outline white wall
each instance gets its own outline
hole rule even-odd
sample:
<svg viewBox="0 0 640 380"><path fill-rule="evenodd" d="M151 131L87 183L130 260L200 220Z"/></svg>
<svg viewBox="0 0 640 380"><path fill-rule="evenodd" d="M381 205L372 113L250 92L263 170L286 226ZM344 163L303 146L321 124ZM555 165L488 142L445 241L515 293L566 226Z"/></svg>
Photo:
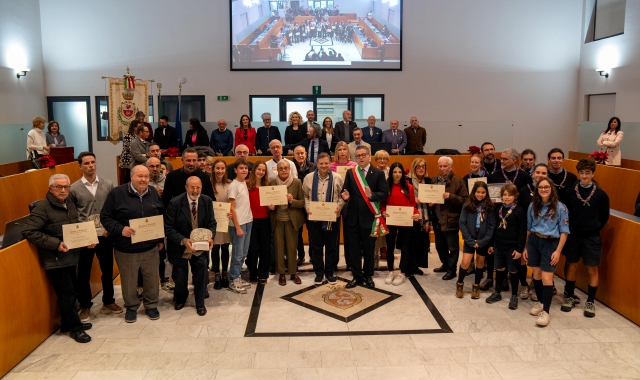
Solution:
<svg viewBox="0 0 640 380"><path fill-rule="evenodd" d="M163 84L163 94L177 94L178 76L187 77L182 94L207 95L206 113L209 122L222 118L235 121L242 113L248 113L249 95L280 94L312 94L312 85L323 85L323 94L386 93L385 114L388 119L408 119L413 115L424 121L490 121L511 122L514 126L513 146L519 149L532 148L542 155L555 146L575 150L577 131L577 98L582 19L582 0L509 1L505 0L413 1L404 3L403 72L229 72L229 11L227 2L199 0L179 3L170 0L138 1L112 0L106 10L104 4L78 0L41 0L41 11L47 95L104 95L102 75L117 76L124 74L127 64L138 78L155 79ZM109 171L105 175L115 179L115 155L120 153L121 145L94 141L94 150ZM112 17L108 9L127 9L127 13L143 15L143 31L135 29L127 17ZM446 141L429 141L430 151L440 147L457 148ZM229 95L229 102L217 102L216 95ZM493 136L477 136L478 145ZM55 24L44 20L59 20Z"/></svg>
<svg viewBox="0 0 640 380"><path fill-rule="evenodd" d="M592 94L615 93L615 116L619 117L622 122L640 122L640 59L640 1L626 1L626 7L624 29L625 34L589 43L581 43L580 65L579 109L578 114L579 120L586 120L588 113L588 95ZM594 0L585 0L585 18L588 22L594 4ZM609 78L601 77L595 70L597 68L611 68ZM587 21L583 27L581 42L585 40L587 31Z"/></svg>
<svg viewBox="0 0 640 380"><path fill-rule="evenodd" d="M44 77L41 34L40 25L40 8L38 0L4 1L0 2L0 125L30 123L35 116L41 116L46 118L46 102L44 86ZM31 70L26 77L16 78L16 66L25 66Z"/></svg>

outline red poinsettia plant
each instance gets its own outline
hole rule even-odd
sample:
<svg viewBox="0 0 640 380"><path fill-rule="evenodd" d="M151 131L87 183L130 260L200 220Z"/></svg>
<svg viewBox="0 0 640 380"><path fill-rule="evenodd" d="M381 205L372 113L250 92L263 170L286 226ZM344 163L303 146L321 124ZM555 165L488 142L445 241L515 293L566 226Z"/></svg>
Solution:
<svg viewBox="0 0 640 380"><path fill-rule="evenodd" d="M469 146L468 151L469 151L471 155L477 154L481 154L481 150L480 147L476 146Z"/></svg>
<svg viewBox="0 0 640 380"><path fill-rule="evenodd" d="M609 153L602 151L594 151L593 153L589 155L589 158L591 158L595 160L597 164L605 164L609 157Z"/></svg>
<svg viewBox="0 0 640 380"><path fill-rule="evenodd" d="M166 149L164 153L164 156L174 158L174 157L178 157L181 155L179 149L176 147L171 147L167 149Z"/></svg>
<svg viewBox="0 0 640 380"><path fill-rule="evenodd" d="M41 168L55 167L56 163L51 156L52 155L43 155L39 157L38 156L39 163Z"/></svg>

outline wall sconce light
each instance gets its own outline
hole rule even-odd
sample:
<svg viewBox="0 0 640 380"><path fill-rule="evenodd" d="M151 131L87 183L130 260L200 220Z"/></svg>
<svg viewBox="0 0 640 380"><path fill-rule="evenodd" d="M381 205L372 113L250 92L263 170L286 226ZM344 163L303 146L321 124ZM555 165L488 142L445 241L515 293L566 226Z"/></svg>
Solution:
<svg viewBox="0 0 640 380"><path fill-rule="evenodd" d="M605 69L596 69L596 70L599 74L600 76L604 76L606 78L610 77L609 76L609 74L607 70Z"/></svg>
<svg viewBox="0 0 640 380"><path fill-rule="evenodd" d="M16 74L17 78L23 77L27 75L27 71L28 72L31 70L29 69L21 69L23 70L19 70Z"/></svg>

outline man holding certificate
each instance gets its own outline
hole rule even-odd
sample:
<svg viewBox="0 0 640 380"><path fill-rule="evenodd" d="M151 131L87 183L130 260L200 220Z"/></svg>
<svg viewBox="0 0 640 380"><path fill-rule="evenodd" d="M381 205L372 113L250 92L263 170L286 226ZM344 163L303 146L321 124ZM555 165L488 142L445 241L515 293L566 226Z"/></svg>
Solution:
<svg viewBox="0 0 640 380"><path fill-rule="evenodd" d="M340 176L330 171L331 160L329 155L324 152L317 155L317 170L311 173L305 177L303 185L304 200L308 216L309 247L314 271L316 275L314 284L321 285L324 276L330 284L334 284L338 281L334 274L334 270L338 262L338 242L340 227L338 217L345 202L340 196L344 181ZM325 249L324 260L323 259L323 248Z"/></svg>
<svg viewBox="0 0 640 380"><path fill-rule="evenodd" d="M207 312L204 302L206 289L207 262L206 257L209 251L213 246L213 237L216 233L216 222L213 209L213 199L201 193L202 189L202 183L198 177L188 177L185 187L187 192L173 198L170 202L166 212L165 231L167 238L167 250L169 259L173 266L172 276L175 282L174 299L174 307L177 311L184 307L189 294L188 287L188 274L190 265L193 277L194 291L196 308L198 316L204 316ZM200 238L200 242L206 242L206 250L194 247L195 240L191 238L195 229L199 231L205 229L211 232L211 237L206 240Z"/></svg>
<svg viewBox="0 0 640 380"><path fill-rule="evenodd" d="M49 190L45 199L40 201L32 211L23 231L23 236L30 242L37 246L41 263L47 274L58 299L58 305L61 316L61 323L60 332L69 334L72 339L79 343L88 343L92 338L84 332L93 326L89 323L81 323L76 310L76 266L79 260L80 249L69 249L63 240L63 225L78 223L78 212L74 204L66 199L69 195L70 183L69 176L62 174L55 174L49 178Z"/></svg>
<svg viewBox="0 0 640 380"><path fill-rule="evenodd" d="M136 322L140 300L137 294L137 286L138 270L141 270L143 277L143 300L146 314L150 319L155 320L161 317L157 308L159 289L158 285L159 271L159 255L158 250L164 247L164 226L155 219L161 219L163 212L163 203L157 190L149 185L149 171L145 166L139 165L131 169L131 179L129 183L116 187L109 193L101 211L100 218L104 228L112 238L116 259L120 272L122 293L126 309L125 322L130 323ZM149 225L156 225L155 231L152 227L144 231L146 235L163 237L137 241L141 238L142 230L138 235L136 240L136 230L130 226L130 220L140 219L150 221Z"/></svg>
<svg viewBox="0 0 640 380"><path fill-rule="evenodd" d="M379 202L385 201L389 193L389 188L385 178L384 172L374 167L370 162L371 155L369 147L361 146L355 150L358 166L347 171L341 195L343 200L348 201L346 222L348 226L350 252L352 252L351 263L353 278L348 284L346 288L353 288L359 285L365 285L370 288L374 288L375 284L372 279L374 268L374 249L375 241L378 236L385 235L388 231L381 214ZM364 260L364 266L358 252L360 252L360 241L362 241Z"/></svg>
<svg viewBox="0 0 640 380"><path fill-rule="evenodd" d="M452 170L452 166L453 160L447 156L441 156L438 161L439 174L431 179L431 184L445 185L445 191L442 196L445 202L441 204L429 203L429 206L434 212L436 219L433 223L436 247L442 266L433 270L435 272L446 272L442 280L449 280L456 277L456 269L459 256L459 242L458 238L459 220L462 207L468 196L468 192L464 182L460 177L455 176Z"/></svg>

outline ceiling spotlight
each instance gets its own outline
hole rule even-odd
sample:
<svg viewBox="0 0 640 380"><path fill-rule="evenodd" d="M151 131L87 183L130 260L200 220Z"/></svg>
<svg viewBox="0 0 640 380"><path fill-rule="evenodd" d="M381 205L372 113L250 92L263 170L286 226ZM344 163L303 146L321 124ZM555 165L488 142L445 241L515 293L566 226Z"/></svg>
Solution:
<svg viewBox="0 0 640 380"><path fill-rule="evenodd" d="M19 70L16 74L17 78L19 79L19 78L27 75L27 71L28 72L31 70L29 69L21 69L23 70Z"/></svg>
<svg viewBox="0 0 640 380"><path fill-rule="evenodd" d="M604 69L596 69L596 70L599 74L600 76L604 76L606 78L610 77L609 76L608 70Z"/></svg>

